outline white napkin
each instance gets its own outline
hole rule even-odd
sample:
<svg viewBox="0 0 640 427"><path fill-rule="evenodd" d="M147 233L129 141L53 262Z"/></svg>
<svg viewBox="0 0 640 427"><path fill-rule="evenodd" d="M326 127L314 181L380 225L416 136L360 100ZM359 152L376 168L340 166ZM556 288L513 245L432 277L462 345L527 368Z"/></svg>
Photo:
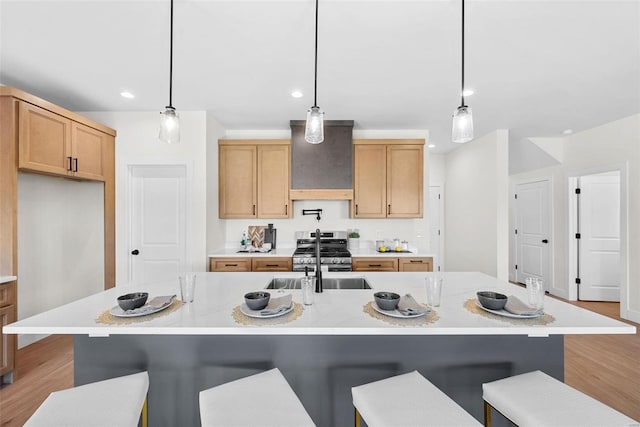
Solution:
<svg viewBox="0 0 640 427"><path fill-rule="evenodd" d="M507 299L504 309L509 312L513 314L522 315L531 315L535 314L539 312L539 310L537 310L533 307L525 303L521 300L515 296L509 295Z"/></svg>
<svg viewBox="0 0 640 427"><path fill-rule="evenodd" d="M287 308L291 307L292 301L292 294L289 293L275 298L272 297L269 302L267 306L262 310L269 310L276 309L280 306L284 306Z"/></svg>
<svg viewBox="0 0 640 427"><path fill-rule="evenodd" d="M429 312L428 308L420 304L415 300L411 294L404 294L400 299L397 308L399 310L405 310L410 309L414 311L418 314L421 314Z"/></svg>

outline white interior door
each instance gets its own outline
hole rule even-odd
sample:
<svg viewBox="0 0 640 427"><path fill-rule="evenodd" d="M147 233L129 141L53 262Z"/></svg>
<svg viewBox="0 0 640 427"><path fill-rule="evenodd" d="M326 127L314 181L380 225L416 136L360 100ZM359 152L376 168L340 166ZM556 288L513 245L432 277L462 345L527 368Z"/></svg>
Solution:
<svg viewBox="0 0 640 427"><path fill-rule="evenodd" d="M440 271L443 264L441 239L443 238L441 228L441 209L442 205L441 194L442 194L440 186L429 186L429 192L430 202L429 206L430 212L430 232L431 252L436 255L434 259L433 268L434 271Z"/></svg>
<svg viewBox="0 0 640 427"><path fill-rule="evenodd" d="M515 202L516 216L516 239L517 267L516 274L518 282L525 283L527 277L533 277L542 279L546 290L551 289L550 283L551 261L551 226L550 180L542 180L542 181L523 183L516 185L516 198Z"/></svg>
<svg viewBox="0 0 640 427"><path fill-rule="evenodd" d="M131 282L136 283L148 283L176 278L180 269L186 264L187 258L187 228L186 201L186 168L182 165L145 165L131 167L131 211L130 248Z"/></svg>
<svg viewBox="0 0 640 427"><path fill-rule="evenodd" d="M579 243L579 275L580 279L579 294L579 300L620 301L620 176L619 172L583 176L579 178L580 194L579 217L580 238Z"/></svg>

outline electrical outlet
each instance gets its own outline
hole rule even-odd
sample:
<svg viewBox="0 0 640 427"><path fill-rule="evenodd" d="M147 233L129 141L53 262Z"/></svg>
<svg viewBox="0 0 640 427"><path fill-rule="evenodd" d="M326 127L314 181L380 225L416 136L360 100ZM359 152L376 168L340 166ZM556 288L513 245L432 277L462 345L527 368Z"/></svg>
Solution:
<svg viewBox="0 0 640 427"><path fill-rule="evenodd" d="M423 231L421 230L416 230L416 238L419 239L423 237Z"/></svg>

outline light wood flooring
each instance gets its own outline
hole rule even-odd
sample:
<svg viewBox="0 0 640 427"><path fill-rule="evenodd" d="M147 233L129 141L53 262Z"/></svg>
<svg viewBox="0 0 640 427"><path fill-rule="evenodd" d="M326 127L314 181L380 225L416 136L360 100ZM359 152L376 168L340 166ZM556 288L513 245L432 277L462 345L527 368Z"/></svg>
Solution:
<svg viewBox="0 0 640 427"><path fill-rule="evenodd" d="M640 331L633 335L599 335L565 336L565 382L570 385L635 419L640 421ZM45 339L19 350L17 356L16 379L13 384L3 385L0 389L0 427L20 427L51 392L73 386L73 345L71 336L51 336ZM574 304L619 320L619 303L602 303L578 302ZM628 322L639 328L639 325Z"/></svg>

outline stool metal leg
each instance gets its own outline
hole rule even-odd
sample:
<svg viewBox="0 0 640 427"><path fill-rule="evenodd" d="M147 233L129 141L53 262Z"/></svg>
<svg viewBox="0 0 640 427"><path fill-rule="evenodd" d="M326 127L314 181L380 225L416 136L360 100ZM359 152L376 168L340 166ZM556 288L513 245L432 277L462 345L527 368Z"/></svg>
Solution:
<svg viewBox="0 0 640 427"><path fill-rule="evenodd" d="M146 427L148 426L148 422L147 403L147 399L145 396L145 398L142 409L141 418L141 423L142 427Z"/></svg>
<svg viewBox="0 0 640 427"><path fill-rule="evenodd" d="M355 417L354 423L355 427L361 427L362 419L361 420L361 415L356 407L355 409L354 407Z"/></svg>
<svg viewBox="0 0 640 427"><path fill-rule="evenodd" d="M484 426L486 427L490 427L491 425L491 405L484 401Z"/></svg>

